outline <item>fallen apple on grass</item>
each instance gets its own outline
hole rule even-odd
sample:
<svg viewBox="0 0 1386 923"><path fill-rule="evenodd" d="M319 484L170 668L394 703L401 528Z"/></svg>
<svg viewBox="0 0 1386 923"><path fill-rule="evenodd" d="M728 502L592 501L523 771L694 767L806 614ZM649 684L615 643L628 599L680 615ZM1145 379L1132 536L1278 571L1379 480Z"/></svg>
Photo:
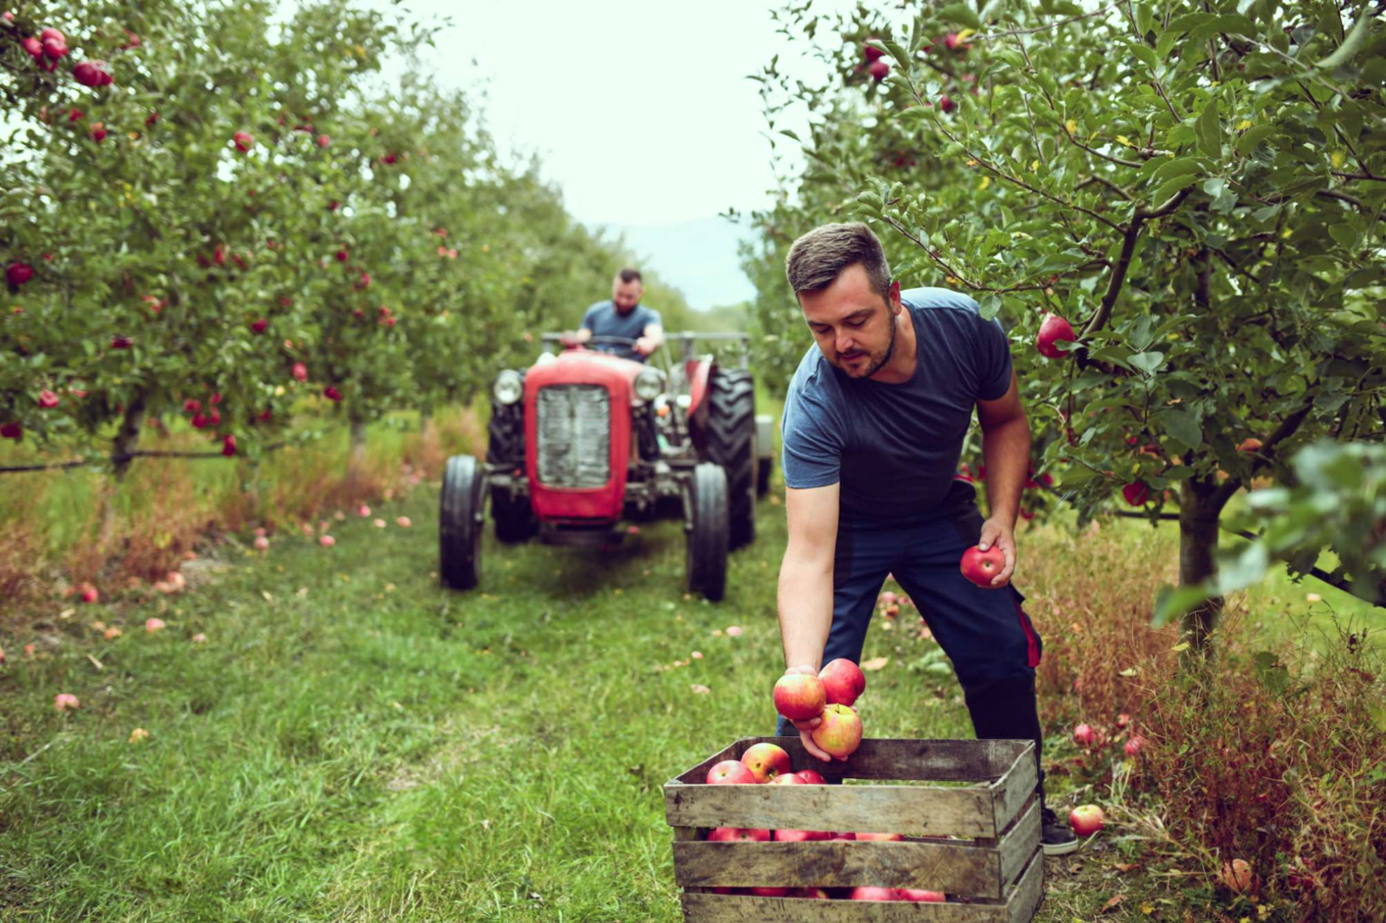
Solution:
<svg viewBox="0 0 1386 923"><path fill-rule="evenodd" d="M1098 832L1104 828L1105 817L1101 808L1090 804L1077 807L1071 813L1069 818L1070 826L1077 837L1088 837Z"/></svg>
<svg viewBox="0 0 1386 923"><path fill-rule="evenodd" d="M1240 858L1236 858L1222 866L1219 875L1219 881L1229 890L1239 894L1252 890L1256 883L1256 878L1248 862Z"/></svg>
<svg viewBox="0 0 1386 923"><path fill-rule="evenodd" d="M1126 741L1123 750L1128 757L1134 757L1145 747L1145 740L1141 735L1136 734Z"/></svg>
<svg viewBox="0 0 1386 923"><path fill-rule="evenodd" d="M75 695L67 693L60 693L55 695L54 703L56 710L61 711L75 710L80 707L80 703L78 699Z"/></svg>
<svg viewBox="0 0 1386 923"><path fill-rule="evenodd" d="M267 551L269 547L269 541L267 537L262 535L263 536L258 536L254 539L253 546L257 551Z"/></svg>
<svg viewBox="0 0 1386 923"><path fill-rule="evenodd" d="M1091 747L1096 739L1096 734L1091 726L1086 723L1082 723L1075 727L1073 734L1073 739L1078 745L1086 748Z"/></svg>
<svg viewBox="0 0 1386 923"><path fill-rule="evenodd" d="M146 631L151 634L164 630L167 624L162 619L155 617L146 619L145 626Z"/></svg>

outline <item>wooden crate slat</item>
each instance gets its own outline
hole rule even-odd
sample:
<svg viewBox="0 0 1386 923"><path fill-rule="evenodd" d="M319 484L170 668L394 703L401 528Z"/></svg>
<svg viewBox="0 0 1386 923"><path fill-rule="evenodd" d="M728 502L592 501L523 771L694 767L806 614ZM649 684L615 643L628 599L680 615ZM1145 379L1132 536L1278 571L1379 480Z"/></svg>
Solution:
<svg viewBox="0 0 1386 923"><path fill-rule="evenodd" d="M981 788L941 788L906 786L844 785L696 785L670 784L665 787L667 820L670 826L720 827L725 826L761 829L798 829L897 833L926 836L993 837L997 834L992 791Z"/></svg>
<svg viewBox="0 0 1386 923"><path fill-rule="evenodd" d="M919 888L1000 900L1002 896L1001 851L960 844L897 841L731 842L674 842L673 847L676 884L687 887L847 887L862 886Z"/></svg>
<svg viewBox="0 0 1386 923"><path fill-rule="evenodd" d="M808 755L798 736L745 738L737 742L738 756L753 744L765 742L777 744L788 752L795 770L811 767L829 779L850 778L867 780L920 781L962 781L984 783L1000 778L1013 764L1026 742L1003 740L912 739L866 738L847 761L826 763Z"/></svg>
<svg viewBox="0 0 1386 923"><path fill-rule="evenodd" d="M1037 849L1016 885L1011 889L1005 907L1009 914L1005 917L1006 923L1031 923L1043 897L1043 882L1044 860L1042 849Z"/></svg>
<svg viewBox="0 0 1386 923"><path fill-rule="evenodd" d="M1031 743L1017 755L1008 769L990 788L995 796L994 824L996 830L1005 830L1020 813L1034 793L1039 782L1033 744Z"/></svg>
<svg viewBox="0 0 1386 923"><path fill-rule="evenodd" d="M1040 801L1037 796L1032 796L1030 806L1003 836L999 845L1000 861L1000 882L1009 886L1026 867L1035 850L1041 843L1041 810Z"/></svg>
<svg viewBox="0 0 1386 923"><path fill-rule="evenodd" d="M708 893L685 893L682 898L685 922L690 923L745 923L749 920L788 921L795 923L1017 923L1007 906L948 903L877 902L760 897L747 895L719 895Z"/></svg>

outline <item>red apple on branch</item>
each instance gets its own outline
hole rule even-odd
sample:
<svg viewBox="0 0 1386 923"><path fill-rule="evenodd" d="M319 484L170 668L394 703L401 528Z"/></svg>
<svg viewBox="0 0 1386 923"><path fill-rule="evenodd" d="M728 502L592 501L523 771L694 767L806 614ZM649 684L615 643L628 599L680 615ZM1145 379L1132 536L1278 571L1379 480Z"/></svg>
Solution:
<svg viewBox="0 0 1386 923"><path fill-rule="evenodd" d="M40 393L38 400L38 404L41 409L52 409L57 407L59 403L58 396L52 390L43 389Z"/></svg>
<svg viewBox="0 0 1386 923"><path fill-rule="evenodd" d="M6 279L9 284L17 287L26 283L32 279L35 273L33 268L30 264L18 262L15 262L8 265L6 269Z"/></svg>
<svg viewBox="0 0 1386 923"><path fill-rule="evenodd" d="M869 66L868 70L873 79L878 82L882 81L890 72L890 67L888 63L882 60L876 60Z"/></svg>
<svg viewBox="0 0 1386 923"><path fill-rule="evenodd" d="M233 134L233 142L235 147L239 152L244 153L248 152L254 147L254 140L252 135L244 131L238 131Z"/></svg>
<svg viewBox="0 0 1386 923"><path fill-rule="evenodd" d="M1057 343L1061 341L1076 342L1077 337L1072 326L1069 321L1059 315L1047 314L1042 322L1038 334L1036 346L1038 352L1045 357L1053 359L1060 359L1066 355L1065 351L1058 348Z"/></svg>
<svg viewBox="0 0 1386 923"><path fill-rule="evenodd" d="M1128 504L1134 506L1144 506L1148 500L1150 492L1147 484L1141 480L1125 485L1122 489L1122 496Z"/></svg>
<svg viewBox="0 0 1386 923"><path fill-rule="evenodd" d="M78 83L84 86L91 87L110 85L114 80L108 70L108 64L104 60L82 61L74 67L73 74Z"/></svg>

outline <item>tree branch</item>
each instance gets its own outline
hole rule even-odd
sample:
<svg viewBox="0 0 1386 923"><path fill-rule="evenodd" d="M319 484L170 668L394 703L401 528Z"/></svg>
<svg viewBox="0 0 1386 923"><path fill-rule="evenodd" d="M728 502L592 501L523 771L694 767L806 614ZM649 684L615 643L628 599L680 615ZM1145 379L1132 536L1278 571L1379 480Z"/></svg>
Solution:
<svg viewBox="0 0 1386 923"><path fill-rule="evenodd" d="M1263 443L1261 447L1253 453L1252 473L1253 477L1258 471L1270 466L1274 459L1276 446L1292 436L1307 418L1313 408L1313 399L1311 396L1300 408L1285 418L1277 428ZM1238 478L1230 477L1215 492L1213 499L1220 509L1242 485ZM1317 386L1315 382L1315 388L1310 389L1311 395Z"/></svg>

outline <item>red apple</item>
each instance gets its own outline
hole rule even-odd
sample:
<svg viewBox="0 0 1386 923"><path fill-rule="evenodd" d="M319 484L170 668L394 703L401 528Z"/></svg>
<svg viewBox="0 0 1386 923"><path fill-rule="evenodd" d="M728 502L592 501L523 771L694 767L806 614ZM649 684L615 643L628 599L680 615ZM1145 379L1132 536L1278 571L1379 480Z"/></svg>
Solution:
<svg viewBox="0 0 1386 923"><path fill-rule="evenodd" d="M106 137L108 133L102 121L93 123L89 132L90 137L97 143L101 143Z"/></svg>
<svg viewBox="0 0 1386 923"><path fill-rule="evenodd" d="M791 889L784 887L753 887L748 889L748 893L755 896L774 897L784 897L789 895Z"/></svg>
<svg viewBox="0 0 1386 923"><path fill-rule="evenodd" d="M819 888L797 888L792 890L789 895L790 897L810 899L820 899L827 900L831 898L825 889Z"/></svg>
<svg viewBox="0 0 1386 923"><path fill-rule="evenodd" d="M30 264L18 262L15 262L8 265L6 269L6 279L9 284L15 286L19 286L24 284L31 280L34 276L34 269Z"/></svg>
<svg viewBox="0 0 1386 923"><path fill-rule="evenodd" d="M764 742L753 745L742 755L740 762L752 771L758 784L776 780L780 776L792 773L790 755L782 748L772 743Z"/></svg>
<svg viewBox="0 0 1386 923"><path fill-rule="evenodd" d="M1083 722L1074 728L1073 735L1074 742L1085 748L1092 746L1096 738L1096 734L1091 726Z"/></svg>
<svg viewBox="0 0 1386 923"><path fill-rule="evenodd" d="M858 841L903 841L903 835L898 833L870 833L856 832L854 838Z"/></svg>
<svg viewBox="0 0 1386 923"><path fill-rule="evenodd" d="M250 325L253 332L257 333L262 333L267 329L268 323L267 319L261 318L255 321Z"/></svg>
<svg viewBox="0 0 1386 923"><path fill-rule="evenodd" d="M946 49L950 51L960 51L965 54L969 47L971 47L962 42L957 33L948 33L944 38L943 43Z"/></svg>
<svg viewBox="0 0 1386 923"><path fill-rule="evenodd" d="M1136 734L1126 741L1123 750L1128 757L1135 757L1145 744L1145 740L1141 735Z"/></svg>
<svg viewBox="0 0 1386 923"><path fill-rule="evenodd" d="M942 903L947 901L944 893L935 891L916 889L900 888L897 892L901 900L917 902L935 902Z"/></svg>
<svg viewBox="0 0 1386 923"><path fill-rule="evenodd" d="M826 784L824 777L816 771L810 769L806 769L795 773L805 784Z"/></svg>
<svg viewBox="0 0 1386 923"><path fill-rule="evenodd" d="M869 66L868 71L874 80L878 82L882 81L890 73L890 67L888 63L882 60L876 60Z"/></svg>
<svg viewBox="0 0 1386 923"><path fill-rule="evenodd" d="M1130 716L1126 713L1122 713L1118 715L1116 722L1117 727L1124 728L1130 723Z"/></svg>
<svg viewBox="0 0 1386 923"><path fill-rule="evenodd" d="M882 57L884 52L880 49L868 44L863 44L863 53L866 59L872 62L876 61ZM873 36L868 41L880 41L879 37Z"/></svg>
<svg viewBox="0 0 1386 923"><path fill-rule="evenodd" d="M221 453L223 456L230 457L235 456L237 449L235 435L229 434L224 437Z"/></svg>
<svg viewBox="0 0 1386 923"><path fill-rule="evenodd" d="M325 148L329 146L331 142L331 140L329 136L325 134L318 135L316 140L317 144L320 148Z"/></svg>
<svg viewBox="0 0 1386 923"><path fill-rule="evenodd" d="M16 422L8 422L0 425L0 438L20 439L22 434L22 427L20 423Z"/></svg>
<svg viewBox="0 0 1386 923"><path fill-rule="evenodd" d="M127 349L132 347L133 343L131 337L116 335L111 338L111 349Z"/></svg>
<svg viewBox="0 0 1386 923"><path fill-rule="evenodd" d="M941 112L948 113L954 111L956 105L947 94L940 96L939 103L939 108Z"/></svg>
<svg viewBox="0 0 1386 923"><path fill-rule="evenodd" d="M43 54L43 48L42 43L38 38L30 36L21 40L21 47L36 61L41 61Z"/></svg>
<svg viewBox="0 0 1386 923"><path fill-rule="evenodd" d="M323 396L335 402L339 402L343 400L343 394L334 386L327 386L323 392Z"/></svg>
<svg viewBox="0 0 1386 923"><path fill-rule="evenodd" d="M102 60L83 61L74 67L73 74L78 83L84 86L92 87L109 85L114 81L108 70L108 63Z"/></svg>
<svg viewBox="0 0 1386 923"><path fill-rule="evenodd" d="M999 546L993 544L984 552L977 545L967 549L961 559L960 568L962 575L976 585L982 587L989 587L993 578L1005 568L1005 555Z"/></svg>
<svg viewBox="0 0 1386 923"><path fill-rule="evenodd" d="M41 391L38 401L39 407L43 409L52 409L57 407L59 403L58 397L53 391L45 389Z"/></svg>
<svg viewBox="0 0 1386 923"><path fill-rule="evenodd" d="M895 901L899 899L897 889L878 887L856 887L850 893L847 899L858 901Z"/></svg>
<svg viewBox="0 0 1386 923"><path fill-rule="evenodd" d="M1142 481L1138 481L1125 485L1122 489L1122 493L1123 497L1129 505L1136 506L1143 506L1149 500L1149 487Z"/></svg>
<svg viewBox="0 0 1386 923"><path fill-rule="evenodd" d="M233 138L233 143L238 151L244 153L248 152L253 148L254 144L253 136L244 131L239 131L234 133Z"/></svg>
<svg viewBox="0 0 1386 923"><path fill-rule="evenodd" d="M1037 351L1046 358L1057 359L1064 358L1066 353L1055 345L1060 341L1076 342L1077 337L1073 328L1069 321L1059 315L1047 314L1042 321L1039 331L1036 344Z"/></svg>
<svg viewBox="0 0 1386 923"><path fill-rule="evenodd" d="M63 35L55 29L48 28L43 30L40 36L44 55L52 60L57 60L67 55L68 49Z"/></svg>
<svg viewBox="0 0 1386 923"><path fill-rule="evenodd" d="M819 841L825 841L831 839L831 833L826 831L810 831L777 829L772 836L775 841L788 842Z"/></svg>
<svg viewBox="0 0 1386 923"><path fill-rule="evenodd" d="M823 683L818 677L806 674L793 673L784 675L776 682L773 692L774 704L779 714L791 721L808 720L818 716L823 712L826 701L826 693Z"/></svg>
<svg viewBox="0 0 1386 923"><path fill-rule="evenodd" d="M839 704L825 706L821 716L822 722L812 733L812 739L819 747L833 757L845 758L855 752L861 742L863 729L860 717L850 707Z"/></svg>
<svg viewBox="0 0 1386 923"><path fill-rule="evenodd" d="M259 535L254 539L253 546L257 551L267 551L270 543L267 537L263 535Z"/></svg>
<svg viewBox="0 0 1386 923"><path fill-rule="evenodd" d="M1249 864L1243 859L1237 858L1228 863L1223 865L1219 875L1219 881L1230 890L1236 893L1241 893L1251 890L1255 883L1255 876Z"/></svg>
<svg viewBox="0 0 1386 923"><path fill-rule="evenodd" d="M827 704L839 704L852 706L867 684L864 674L855 663L845 658L839 658L830 662L820 670L819 677L824 686Z"/></svg>
<svg viewBox="0 0 1386 923"><path fill-rule="evenodd" d="M301 362L297 362L293 364L292 377L296 380L302 382L306 381L308 377L307 369L305 364Z"/></svg>
<svg viewBox="0 0 1386 923"><path fill-rule="evenodd" d="M84 603L93 604L99 601L99 593L97 589L90 585L85 585L81 591L80 599Z"/></svg>
<svg viewBox="0 0 1386 923"><path fill-rule="evenodd" d="M720 842L743 841L768 842L771 838L771 831L767 829L756 829L721 827L710 831L707 838L708 842Z"/></svg>
<svg viewBox="0 0 1386 923"><path fill-rule="evenodd" d="M1077 807L1071 812L1069 820L1073 832L1080 837L1090 836L1103 829L1105 819L1104 814L1100 807L1088 804Z"/></svg>
<svg viewBox="0 0 1386 923"><path fill-rule="evenodd" d="M708 773L706 779L706 784L756 784L758 780L752 770L738 760L724 760L713 766Z"/></svg>
<svg viewBox="0 0 1386 923"><path fill-rule="evenodd" d="M788 785L800 785L809 784L796 774L791 773L788 773L777 776L770 780L769 784Z"/></svg>

